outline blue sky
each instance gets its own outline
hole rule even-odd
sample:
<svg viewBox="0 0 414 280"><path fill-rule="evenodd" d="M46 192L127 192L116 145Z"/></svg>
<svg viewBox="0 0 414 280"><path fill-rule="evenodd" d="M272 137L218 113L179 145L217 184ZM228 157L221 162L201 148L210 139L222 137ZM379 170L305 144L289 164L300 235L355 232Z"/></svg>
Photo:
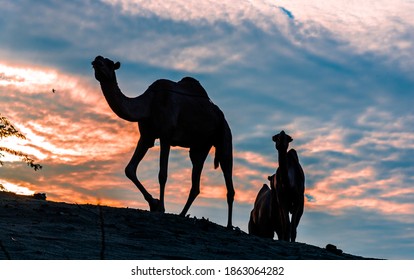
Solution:
<svg viewBox="0 0 414 280"><path fill-rule="evenodd" d="M332 243L350 253L371 257L398 259L414 259L414 213L414 113L412 107L414 99L414 21L410 12L414 7L413 1L365 1L361 3L350 1L154 1L37 1L0 1L0 99L3 104L2 112L27 136L28 141L2 140L2 144L22 149L37 158L45 166L41 172L33 172L10 156L1 171L0 182L7 187L47 193L51 200L99 203L148 209L138 190L125 178L123 170L132 154L139 136L135 125L119 120L108 107L93 74L90 63L98 54L123 63L117 74L120 87L129 96L139 95L157 78L178 80L185 76L194 76L203 84L212 100L223 110L232 129L234 150L234 178L236 193L234 224L245 231L256 193L277 167L277 155L271 137L283 129L293 137L292 147L297 150L306 178L306 203L297 241L322 246ZM212 157L208 158L203 172L201 193L188 213L225 225L226 221L225 189L221 173L213 169ZM174 149L171 154L166 197L167 212L180 213L189 190L191 166L186 149ZM158 150L157 145L147 156L139 168L140 179L157 196Z"/></svg>

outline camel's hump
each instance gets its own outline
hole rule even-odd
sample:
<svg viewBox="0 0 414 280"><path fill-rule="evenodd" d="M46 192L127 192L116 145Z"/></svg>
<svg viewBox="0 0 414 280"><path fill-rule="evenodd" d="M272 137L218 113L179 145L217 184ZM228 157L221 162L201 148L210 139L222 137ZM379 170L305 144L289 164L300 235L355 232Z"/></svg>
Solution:
<svg viewBox="0 0 414 280"><path fill-rule="evenodd" d="M199 81L194 78L190 77L184 77L178 82L176 83L180 86L183 87L185 91L192 95L199 96L207 97L208 99L208 95L206 91L200 83Z"/></svg>
<svg viewBox="0 0 414 280"><path fill-rule="evenodd" d="M205 89L201 85L198 80L191 77L185 77L177 82L165 79L160 79L156 81L150 85L149 89L157 91L166 91L187 96L209 98L207 93Z"/></svg>

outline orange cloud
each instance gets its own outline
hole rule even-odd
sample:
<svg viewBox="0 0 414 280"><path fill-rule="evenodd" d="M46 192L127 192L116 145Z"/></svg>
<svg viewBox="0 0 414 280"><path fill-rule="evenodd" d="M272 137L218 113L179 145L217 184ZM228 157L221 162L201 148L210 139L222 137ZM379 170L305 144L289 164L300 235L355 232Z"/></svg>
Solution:
<svg viewBox="0 0 414 280"><path fill-rule="evenodd" d="M347 147L344 142L344 130L340 128L333 128L335 129L330 129L315 137L311 141L300 146L300 148L303 152L302 151L303 155L309 155L321 152L328 151L334 151L342 153L350 154L354 154L357 152L351 147Z"/></svg>
<svg viewBox="0 0 414 280"><path fill-rule="evenodd" d="M66 75L52 69L44 69L22 66L10 66L3 63L0 67L0 97L4 103L3 112L27 138L27 140L7 139L12 148L19 149L38 158L44 169L37 173L22 171L24 165L15 165L7 170L1 183L7 187L21 187L30 192L46 192L51 200L81 203L97 203L118 206L140 207L147 210L148 206L137 188L124 176L124 168L132 155L139 136L136 124L125 122L119 119L112 113L102 95L98 84L91 85L89 81L75 76ZM307 186L306 193L315 199L310 202L306 201L306 208L312 211L328 211L334 213L340 213L350 208L358 207L389 215L406 215L414 213L414 208L409 204L392 201L406 195L412 195L411 191L398 187L402 182L396 177L385 179L375 179L379 176L374 168L361 162L342 169L324 170L315 165L304 166L307 178L313 178L313 186ZM233 176L237 203L253 205L257 193L277 167L277 152L267 156L257 152L235 150ZM343 139L347 132L340 128L328 128L313 131L315 138L300 132L296 133L296 138L301 139L307 136L312 140L297 146L300 158L315 157L324 152L331 151L355 156L364 141L385 145L391 143L405 145L413 138L409 135L395 134L386 136L380 132L372 132L359 142L347 145ZM169 174L166 189L166 204L176 208L182 208L187 199L191 186L191 162L186 149L173 148L170 155ZM213 170L214 148L205 164L201 180L201 192L197 203L207 206L221 201L225 204L226 190L221 170ZM146 154L138 169L139 178L154 197L159 195L158 175L159 149L157 145ZM292 131L305 131L297 128L304 124L299 121L288 127ZM379 190L379 195L374 196L369 193L373 190Z"/></svg>

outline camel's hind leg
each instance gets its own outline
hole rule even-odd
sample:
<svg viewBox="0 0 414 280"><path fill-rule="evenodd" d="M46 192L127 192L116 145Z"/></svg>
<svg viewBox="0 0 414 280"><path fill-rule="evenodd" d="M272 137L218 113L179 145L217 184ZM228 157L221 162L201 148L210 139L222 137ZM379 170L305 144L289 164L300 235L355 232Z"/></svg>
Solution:
<svg viewBox="0 0 414 280"><path fill-rule="evenodd" d="M189 154L190 152L190 158L192 162L193 167L192 172L192 184L188 199L180 215L181 216L185 216L187 213L191 205L200 192L200 178L204 163L209 151L211 147L205 148L191 148Z"/></svg>
<svg viewBox="0 0 414 280"><path fill-rule="evenodd" d="M232 177L233 161L232 157L232 153L227 154L229 155L222 155L221 159L220 160L220 165L224 176L226 188L227 188L227 194L228 214L228 219L227 228L232 228L232 215L234 198L235 194Z"/></svg>
<svg viewBox="0 0 414 280"><path fill-rule="evenodd" d="M149 194L145 188L138 179L136 172L139 164L145 155L149 148L150 148L154 145L150 141L146 141L145 139L140 138L138 144L134 153L130 161L125 169L125 173L128 178L132 181L141 192L148 203L150 207L150 211L157 211L159 202L159 200L155 199Z"/></svg>
<svg viewBox="0 0 414 280"><path fill-rule="evenodd" d="M170 145L165 143L161 140L160 147L160 167L158 176L160 187L160 202L158 208L159 212L165 212L164 200L165 188L167 180L168 172L168 162L170 149Z"/></svg>

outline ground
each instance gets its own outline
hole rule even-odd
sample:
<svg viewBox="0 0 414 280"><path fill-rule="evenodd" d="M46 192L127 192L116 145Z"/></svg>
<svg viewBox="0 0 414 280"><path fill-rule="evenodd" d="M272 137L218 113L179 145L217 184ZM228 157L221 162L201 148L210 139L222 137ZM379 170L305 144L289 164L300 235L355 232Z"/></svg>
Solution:
<svg viewBox="0 0 414 280"><path fill-rule="evenodd" d="M26 260L49 259L67 260L106 259L118 260L153 259L194 259L198 260L211 259L221 260L228 259L306 259L364 259L364 258L301 243L291 243L282 241L265 239L249 235L238 229L230 230L202 218L182 217L172 214L153 213L142 210L127 208L118 208L85 204L81 205L55 202L0 191L0 259L22 259Z"/></svg>

